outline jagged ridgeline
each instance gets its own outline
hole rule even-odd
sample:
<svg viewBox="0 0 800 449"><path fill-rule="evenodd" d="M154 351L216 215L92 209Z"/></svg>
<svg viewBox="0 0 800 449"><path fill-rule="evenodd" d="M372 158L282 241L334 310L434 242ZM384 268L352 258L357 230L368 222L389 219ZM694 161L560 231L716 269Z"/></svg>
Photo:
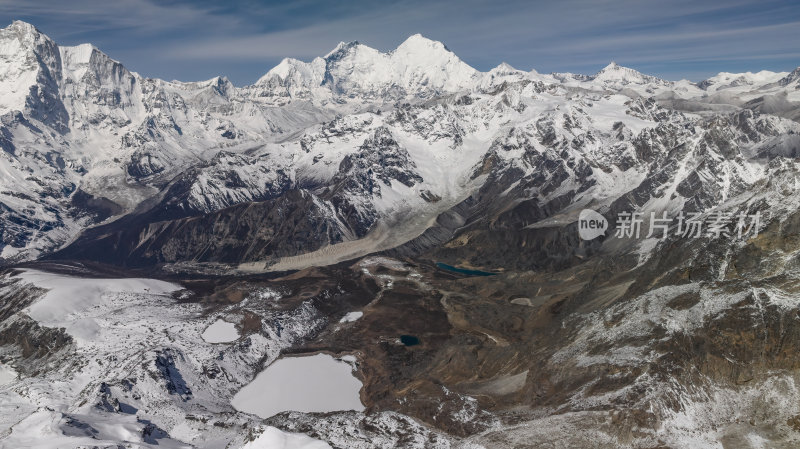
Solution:
<svg viewBox="0 0 800 449"><path fill-rule="evenodd" d="M473 220L488 219L501 228L525 228L582 203L617 211L659 200L661 208L702 210L764 183L769 173L767 160L798 155L798 73L722 74L699 83L665 81L612 63L594 76L524 72L503 64L488 72L475 71L440 43L415 35L387 54L355 42L339 45L329 54L309 62L286 59L251 86L235 87L225 78L183 83L144 78L89 44L62 48L29 24L17 21L2 31L0 162L4 174L0 182L0 260L11 262L47 257L93 259L120 265L148 266L189 261L261 270L329 263L392 248L413 255L452 239L454 230ZM524 261L494 261L490 250L485 262L501 265L549 265L569 262L578 244L557 232L534 244L534 250L552 240L556 248ZM507 245L500 234L483 236L488 247Z"/></svg>

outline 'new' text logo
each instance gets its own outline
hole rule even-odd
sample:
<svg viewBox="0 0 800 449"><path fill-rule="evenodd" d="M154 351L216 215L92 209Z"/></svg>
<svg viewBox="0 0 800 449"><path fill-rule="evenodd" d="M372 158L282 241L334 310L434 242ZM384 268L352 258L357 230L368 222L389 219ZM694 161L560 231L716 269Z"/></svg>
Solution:
<svg viewBox="0 0 800 449"><path fill-rule="evenodd" d="M604 216L592 210L585 209L580 212L578 223L578 228L581 239L586 240L591 240L605 234L605 233L608 228L608 222Z"/></svg>

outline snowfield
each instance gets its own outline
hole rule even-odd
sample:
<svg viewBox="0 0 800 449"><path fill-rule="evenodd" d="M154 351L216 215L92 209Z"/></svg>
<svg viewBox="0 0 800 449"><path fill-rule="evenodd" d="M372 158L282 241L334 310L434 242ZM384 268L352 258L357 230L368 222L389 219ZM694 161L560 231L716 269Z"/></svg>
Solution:
<svg viewBox="0 0 800 449"><path fill-rule="evenodd" d="M268 427L255 440L244 445L241 449L330 449L331 446L323 442L301 434L296 434L283 432L276 428L272 427Z"/></svg>
<svg viewBox="0 0 800 449"><path fill-rule="evenodd" d="M19 277L25 281L47 290L46 294L27 309L27 314L43 326L55 328L64 328L80 344L90 343L102 335L101 324L92 316L96 313L103 313L110 307L122 307L130 296L139 295L167 295L181 289L178 285L151 279L88 279L60 276L33 270L24 270Z"/></svg>
<svg viewBox="0 0 800 449"><path fill-rule="evenodd" d="M4 364L0 364L0 387L11 383L16 380L18 375L15 370L11 366Z"/></svg>
<svg viewBox="0 0 800 449"><path fill-rule="evenodd" d="M0 446L12 448L33 447L70 447L127 442L135 447L225 447L229 444L244 444L237 430L240 425L258 423L251 415L239 414L230 404L230 398L253 378L261 359L271 361L299 335L304 335L316 321L304 310L285 321L280 336L272 330L248 335L246 345L204 342L210 328L221 322L204 316L201 305L177 302L171 295L182 288L178 285L151 279L98 279L80 278L25 269L6 290L17 291L34 286L40 290L31 292L37 299L13 320L24 320L28 315L49 329L64 328L75 342L61 350L60 360L47 372L36 376L16 375L13 367L2 366L0 392ZM217 416L229 422L230 430L190 419L193 415ZM219 333L211 332L212 340L231 339L230 327L226 326ZM286 439L286 448L305 440L292 436ZM266 441L277 441L273 430ZM352 380L349 365L343 364ZM221 374L209 377L207 371Z"/></svg>
<svg viewBox="0 0 800 449"><path fill-rule="evenodd" d="M340 323L344 323L353 322L357 320L363 316L363 312L359 311L356 311L352 312L348 312L340 321Z"/></svg>

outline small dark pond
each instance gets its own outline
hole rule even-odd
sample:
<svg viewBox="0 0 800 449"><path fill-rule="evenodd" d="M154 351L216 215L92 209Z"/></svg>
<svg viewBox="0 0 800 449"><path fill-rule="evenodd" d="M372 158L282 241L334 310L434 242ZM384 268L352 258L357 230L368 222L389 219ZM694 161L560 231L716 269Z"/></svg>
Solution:
<svg viewBox="0 0 800 449"><path fill-rule="evenodd" d="M401 343L405 345L406 346L414 346L419 344L420 342L419 338L415 336L409 335L401 335L400 338Z"/></svg>

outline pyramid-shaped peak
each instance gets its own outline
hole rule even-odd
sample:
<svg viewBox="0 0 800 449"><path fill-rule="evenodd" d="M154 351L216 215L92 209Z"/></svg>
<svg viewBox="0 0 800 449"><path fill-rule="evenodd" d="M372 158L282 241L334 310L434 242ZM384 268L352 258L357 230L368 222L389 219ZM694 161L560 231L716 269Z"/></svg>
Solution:
<svg viewBox="0 0 800 449"><path fill-rule="evenodd" d="M418 33L410 36L402 43L397 48L394 52L422 53L434 51L452 53L442 42L430 39Z"/></svg>
<svg viewBox="0 0 800 449"><path fill-rule="evenodd" d="M51 39L31 24L20 20L15 20L8 26L0 31L5 37L15 37L21 41L29 42L33 42L37 41L41 42L45 41L51 43Z"/></svg>
<svg viewBox="0 0 800 449"><path fill-rule="evenodd" d="M414 45L418 44L433 45L443 45L441 42L434 40L428 38L419 33L411 35L400 45Z"/></svg>
<svg viewBox="0 0 800 449"><path fill-rule="evenodd" d="M502 62L502 63L492 69L487 73L491 76L499 76L519 74L523 74L524 72L515 68L506 62Z"/></svg>
<svg viewBox="0 0 800 449"><path fill-rule="evenodd" d="M637 70L620 65L613 61L590 78L596 81L617 83L618 82L625 84L631 83L636 84L657 83L662 84L667 82L653 76L643 74Z"/></svg>
<svg viewBox="0 0 800 449"><path fill-rule="evenodd" d="M312 85L321 83L321 79L326 65L326 60L319 57L308 63L292 58L285 58L276 66L271 69L254 84L259 85L275 83L281 84L293 79L302 85ZM346 53L346 49L340 45L339 50ZM342 55L328 60L341 59ZM329 56L335 52L329 53Z"/></svg>
<svg viewBox="0 0 800 449"><path fill-rule="evenodd" d="M278 65L269 70L268 74L264 78L268 75L272 75L277 76L280 78L286 78L294 71L299 67L304 66L306 63L294 58L284 58Z"/></svg>
<svg viewBox="0 0 800 449"><path fill-rule="evenodd" d="M786 86L797 80L800 80L800 67L796 68L796 69L780 80L777 82L782 86Z"/></svg>
<svg viewBox="0 0 800 449"><path fill-rule="evenodd" d="M0 29L0 55L14 59L18 59L16 63L10 63L10 60L6 60L3 69L12 70L18 64L24 64L23 60L33 61L34 65L45 65L57 79L60 75L60 61L59 49L55 42L29 23L18 20L13 22L7 27ZM34 63L32 56L36 56Z"/></svg>
<svg viewBox="0 0 800 449"><path fill-rule="evenodd" d="M503 62L493 69L494 71L503 72L517 72L518 70L509 64L505 62Z"/></svg>
<svg viewBox="0 0 800 449"><path fill-rule="evenodd" d="M598 72L597 72L596 76L606 73L622 72L641 73L633 69L620 65L616 62L612 61Z"/></svg>

